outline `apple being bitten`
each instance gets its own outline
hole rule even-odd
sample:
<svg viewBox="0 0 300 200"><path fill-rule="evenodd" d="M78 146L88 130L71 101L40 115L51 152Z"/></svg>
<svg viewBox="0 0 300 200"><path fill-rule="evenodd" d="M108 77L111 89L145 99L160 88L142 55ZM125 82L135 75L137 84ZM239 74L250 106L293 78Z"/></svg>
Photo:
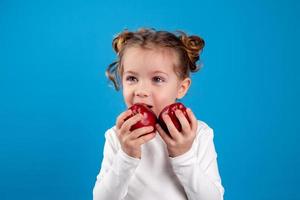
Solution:
<svg viewBox="0 0 300 200"><path fill-rule="evenodd" d="M159 115L159 123L162 128L166 133L170 135L169 131L162 117L165 114L169 115L173 123L179 132L183 131L182 130L182 127L180 123L180 122L175 114L175 111L178 109L182 111L184 115L187 119L190 124L190 120L186 111L186 108L182 103L178 102L167 106L163 109Z"/></svg>
<svg viewBox="0 0 300 200"><path fill-rule="evenodd" d="M132 114L128 117L125 120L125 121L130 118L139 113L143 115L143 118L135 124L131 126L130 131L132 131L139 128L148 126L152 126L154 128L152 132L155 132L156 130L155 125L157 122L157 118L155 114L146 104L141 103L137 103L133 105L129 108L132 112Z"/></svg>

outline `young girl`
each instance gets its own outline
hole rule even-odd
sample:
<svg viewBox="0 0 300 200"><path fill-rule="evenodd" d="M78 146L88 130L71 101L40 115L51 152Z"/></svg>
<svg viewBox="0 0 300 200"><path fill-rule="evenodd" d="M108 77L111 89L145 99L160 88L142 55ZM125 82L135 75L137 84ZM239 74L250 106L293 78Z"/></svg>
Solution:
<svg viewBox="0 0 300 200"><path fill-rule="evenodd" d="M108 130L105 134L106 141L104 148L104 154L100 172L97 178L93 191L93 200L148 200L152 199L165 200L218 200L223 199L224 190L222 186L217 164L217 155L213 141L213 130L203 121L197 120L191 109L186 109L190 123L181 111L176 111L176 116L182 125L182 132L178 131L167 114L163 116L170 134L165 133L158 123L154 132L151 126L130 131L131 126L143 118L139 115L135 115L127 120L124 120L131 114L130 110L125 111L117 117L115 126ZM188 36L182 32L175 34L164 31L156 31L152 29L141 29L135 32L123 31L113 41L113 47L118 55L118 61L111 64L106 71L107 76L113 83L117 90L122 89L125 103L129 107L136 103L146 103L157 116L164 107L171 104L184 97L191 85L190 72L195 72L200 68L195 64L199 59L199 54L204 46L204 40L197 36Z"/></svg>

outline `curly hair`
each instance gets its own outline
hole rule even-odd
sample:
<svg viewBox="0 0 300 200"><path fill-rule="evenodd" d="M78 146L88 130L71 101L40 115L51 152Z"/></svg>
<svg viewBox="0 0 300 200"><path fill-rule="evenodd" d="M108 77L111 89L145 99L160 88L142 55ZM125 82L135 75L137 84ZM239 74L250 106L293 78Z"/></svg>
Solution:
<svg viewBox="0 0 300 200"><path fill-rule="evenodd" d="M194 35L189 36L181 31L176 31L176 33L173 33L165 31L156 31L155 29L151 29L141 28L135 32L131 32L127 30L125 30L117 35L113 40L112 44L113 48L117 54L118 58L117 60L109 65L106 71L106 75L113 83L116 90L120 90L120 78L123 72L122 59L124 55L126 49L130 47L139 47L149 49L156 47L169 48L175 51L179 57L180 63L176 71L180 79L183 79L190 76L190 72L197 72L200 68L197 62L200 58L200 54L205 44L204 40L198 36Z"/></svg>

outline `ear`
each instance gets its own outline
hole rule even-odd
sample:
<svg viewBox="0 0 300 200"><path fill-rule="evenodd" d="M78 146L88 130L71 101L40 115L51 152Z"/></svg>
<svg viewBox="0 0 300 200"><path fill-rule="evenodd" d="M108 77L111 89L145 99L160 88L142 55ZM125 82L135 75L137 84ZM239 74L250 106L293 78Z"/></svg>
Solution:
<svg viewBox="0 0 300 200"><path fill-rule="evenodd" d="M178 99L180 99L184 97L188 90L191 84L191 79L188 77L183 80L181 82L178 87L177 98Z"/></svg>

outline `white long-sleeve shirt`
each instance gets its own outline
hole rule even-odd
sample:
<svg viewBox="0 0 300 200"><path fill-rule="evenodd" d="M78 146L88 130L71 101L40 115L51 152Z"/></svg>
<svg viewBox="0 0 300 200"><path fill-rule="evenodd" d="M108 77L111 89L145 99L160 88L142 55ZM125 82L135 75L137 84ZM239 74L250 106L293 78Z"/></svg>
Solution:
<svg viewBox="0 0 300 200"><path fill-rule="evenodd" d="M93 200L151 200L155 199L164 200L187 200L223 200L224 189L221 183L217 162L217 155L213 141L214 136L213 131L207 124L202 121L198 121L198 126L197 135L190 150L182 155L174 158L169 157L165 143L157 132L155 137L147 143L142 145L141 159L131 157L122 151L116 132L115 126L108 130L105 134L106 141L104 147L102 165L93 190Z"/></svg>

